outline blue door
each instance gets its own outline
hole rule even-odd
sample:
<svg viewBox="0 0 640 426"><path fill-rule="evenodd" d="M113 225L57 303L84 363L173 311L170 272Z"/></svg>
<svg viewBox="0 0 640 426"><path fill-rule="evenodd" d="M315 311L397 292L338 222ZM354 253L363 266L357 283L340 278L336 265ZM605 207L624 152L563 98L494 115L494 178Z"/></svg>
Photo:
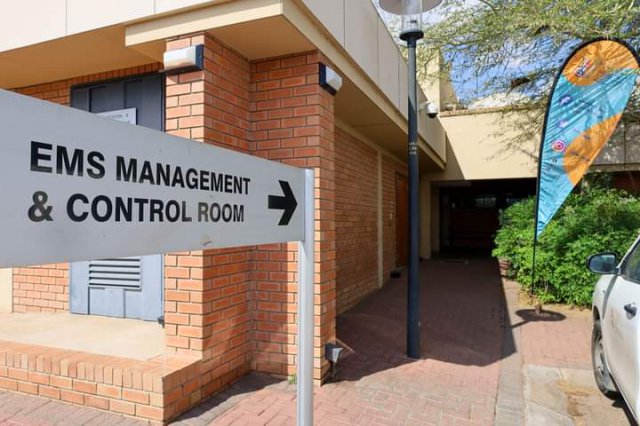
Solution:
<svg viewBox="0 0 640 426"><path fill-rule="evenodd" d="M70 305L72 313L150 320L154 321L163 315L163 256L159 254L150 256L104 259L72 263L70 273ZM136 125L140 125L162 131L164 118L163 75L154 74L76 87L71 89L71 106L77 108Z"/></svg>

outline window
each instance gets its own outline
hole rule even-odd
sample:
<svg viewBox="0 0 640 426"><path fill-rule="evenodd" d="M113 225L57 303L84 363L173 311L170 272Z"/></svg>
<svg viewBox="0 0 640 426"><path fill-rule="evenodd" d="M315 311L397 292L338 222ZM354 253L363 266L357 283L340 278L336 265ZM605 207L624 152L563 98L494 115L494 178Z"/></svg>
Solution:
<svg viewBox="0 0 640 426"><path fill-rule="evenodd" d="M497 199L495 195L480 195L475 197L474 202L474 207L477 208L496 208L497 203Z"/></svg>
<svg viewBox="0 0 640 426"><path fill-rule="evenodd" d="M640 244L638 244L625 260L624 264L622 268L622 273L621 275L630 280L640 283Z"/></svg>

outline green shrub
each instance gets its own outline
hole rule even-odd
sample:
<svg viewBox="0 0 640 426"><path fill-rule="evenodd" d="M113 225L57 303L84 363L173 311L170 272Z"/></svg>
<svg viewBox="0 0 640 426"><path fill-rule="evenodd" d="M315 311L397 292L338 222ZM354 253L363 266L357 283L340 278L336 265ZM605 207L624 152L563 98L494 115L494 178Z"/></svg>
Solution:
<svg viewBox="0 0 640 426"><path fill-rule="evenodd" d="M533 291L542 303L564 303L582 306L590 305L594 285L598 277L587 270L586 261L590 255L606 251L613 251L622 257L637 236L640 226L640 199L618 190L594 188L571 194L562 207L540 236L538 243ZM510 206L501 214L501 227L496 235L493 255L510 261L515 278L527 291L532 288L532 267L534 220L534 197Z"/></svg>

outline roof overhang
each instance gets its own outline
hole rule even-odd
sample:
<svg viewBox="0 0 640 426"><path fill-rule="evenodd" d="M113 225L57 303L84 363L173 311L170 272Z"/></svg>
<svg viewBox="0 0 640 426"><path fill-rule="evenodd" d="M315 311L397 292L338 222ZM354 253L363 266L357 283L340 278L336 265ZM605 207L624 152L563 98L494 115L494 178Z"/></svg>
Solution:
<svg viewBox="0 0 640 426"><path fill-rule="evenodd" d="M402 161L406 159L406 143L407 125L405 114L398 108L407 101L390 100L383 90L363 70L344 47L333 38L314 14L299 0L236 0L211 3L162 15L155 15L134 21L102 28L0 53L0 87L13 88L60 80L162 61L166 40L182 35L202 31L206 31L250 60L279 56L318 49L326 56L343 78L345 84L335 98L335 112L337 118ZM445 165L445 133L439 121L420 117L421 170L426 172L442 170Z"/></svg>

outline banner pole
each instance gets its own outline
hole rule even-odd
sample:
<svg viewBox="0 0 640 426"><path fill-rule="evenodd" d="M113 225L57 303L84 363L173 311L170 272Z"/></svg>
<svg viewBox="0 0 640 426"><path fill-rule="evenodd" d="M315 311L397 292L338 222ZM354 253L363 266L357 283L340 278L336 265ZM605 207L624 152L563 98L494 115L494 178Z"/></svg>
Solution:
<svg viewBox="0 0 640 426"><path fill-rule="evenodd" d="M534 292L537 244L539 236L582 178L602 148L609 140L637 85L636 75L640 69L640 58L634 48L623 40L603 38L597 38L581 44L573 50L557 71L548 99L539 151L531 277L531 296ZM540 207L544 207L545 213L540 227ZM536 303L536 312L540 313L542 309L541 303Z"/></svg>
<svg viewBox="0 0 640 426"><path fill-rule="evenodd" d="M532 260L531 281L531 286L529 291L529 295L531 299L534 295L535 271L536 263L537 239L534 235L533 248ZM536 304L536 311L537 311L541 310L541 306L539 309L538 304Z"/></svg>
<svg viewBox="0 0 640 426"><path fill-rule="evenodd" d="M315 177L314 169L305 170L304 213L304 240L299 242L298 271L298 307L297 314L298 322L297 391L297 425L302 426L313 426L313 383L314 299L315 253L315 199L314 195Z"/></svg>
<svg viewBox="0 0 640 426"><path fill-rule="evenodd" d="M531 282L529 293L530 299L533 299L535 286L535 279L536 257L538 237L538 230L539 210L541 169L544 141L545 140L541 138L538 162L538 174L536 182L536 195L535 210L533 230L533 248L532 259ZM535 310L538 314L542 311L540 304L536 304ZM546 124L547 119L545 116L545 121L543 133L543 138L547 123Z"/></svg>

